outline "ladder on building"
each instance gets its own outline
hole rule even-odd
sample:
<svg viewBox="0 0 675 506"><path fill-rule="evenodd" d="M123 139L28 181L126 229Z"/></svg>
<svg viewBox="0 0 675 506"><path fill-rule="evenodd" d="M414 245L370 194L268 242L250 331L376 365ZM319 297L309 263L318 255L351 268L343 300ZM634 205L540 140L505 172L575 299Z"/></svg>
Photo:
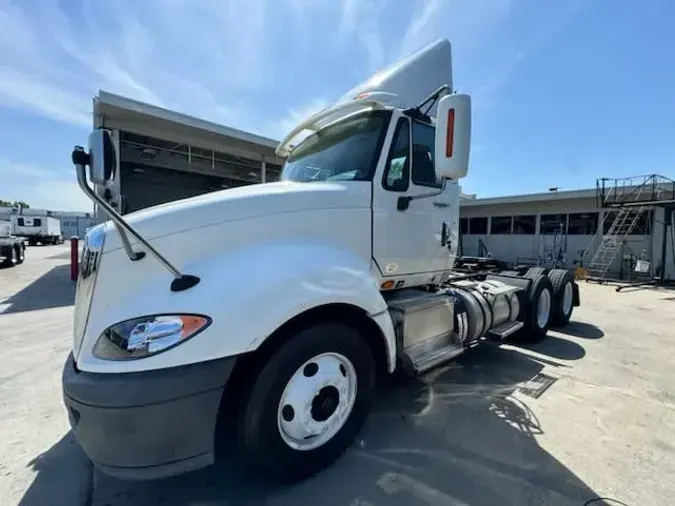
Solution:
<svg viewBox="0 0 675 506"><path fill-rule="evenodd" d="M654 174L652 175L618 179L612 179L604 178L597 181L597 199L600 207L614 210L605 213L604 221L600 223L595 236L584 253L584 257L592 259L585 265L588 272L589 278L601 281L606 279L619 253L627 242L628 236L632 234L644 215L650 212L652 205L675 198L675 185L673 181L665 177ZM607 228L606 224L607 220L612 220Z"/></svg>
<svg viewBox="0 0 675 506"><path fill-rule="evenodd" d="M595 279L602 280L606 278L619 252L622 248L628 236L632 233L639 222L642 215L648 211L648 206L641 206L637 208L627 207L621 208L617 211L606 234L604 232L605 227L603 223L597 233L602 235L599 240L599 244L591 260L586 266L590 277Z"/></svg>

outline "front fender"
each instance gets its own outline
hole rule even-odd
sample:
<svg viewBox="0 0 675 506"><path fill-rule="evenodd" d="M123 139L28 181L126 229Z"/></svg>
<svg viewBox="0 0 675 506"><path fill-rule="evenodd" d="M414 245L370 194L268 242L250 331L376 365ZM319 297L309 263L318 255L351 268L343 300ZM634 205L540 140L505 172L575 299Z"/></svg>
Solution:
<svg viewBox="0 0 675 506"><path fill-rule="evenodd" d="M385 338L390 367L394 365L395 343L393 327L387 313L387 306L370 271L370 265L349 250L319 242L301 242L269 243L202 258L186 267L186 271L201 277L199 285L183 292L170 292L165 276L138 285L138 290L124 292L124 300L114 305L106 304L105 321L96 318L93 310L87 334L98 336L107 326L127 319L149 314L179 312L205 314L213 319L211 326L192 339L163 353L139 360L115 362L97 359L91 355L92 339L83 349L78 365L84 370L95 372L114 372L148 370L200 362L254 351L280 326L295 316L311 308L333 303L349 304L363 309L380 327Z"/></svg>

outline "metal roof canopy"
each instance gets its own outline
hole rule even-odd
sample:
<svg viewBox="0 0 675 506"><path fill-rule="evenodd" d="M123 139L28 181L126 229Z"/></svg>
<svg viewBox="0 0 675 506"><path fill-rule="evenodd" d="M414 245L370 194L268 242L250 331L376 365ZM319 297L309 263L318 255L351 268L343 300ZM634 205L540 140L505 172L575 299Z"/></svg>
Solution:
<svg viewBox="0 0 675 506"><path fill-rule="evenodd" d="M591 198L596 199L596 189L582 189L580 190L572 190L541 193L525 194L509 196L480 198L462 200L460 205L465 207L505 204L546 201L555 201L572 199Z"/></svg>
<svg viewBox="0 0 675 506"><path fill-rule="evenodd" d="M141 135L226 153L258 161L264 161L279 165L283 165L283 160L274 153L278 141L204 120L100 90L93 103L94 119L94 128L116 129Z"/></svg>

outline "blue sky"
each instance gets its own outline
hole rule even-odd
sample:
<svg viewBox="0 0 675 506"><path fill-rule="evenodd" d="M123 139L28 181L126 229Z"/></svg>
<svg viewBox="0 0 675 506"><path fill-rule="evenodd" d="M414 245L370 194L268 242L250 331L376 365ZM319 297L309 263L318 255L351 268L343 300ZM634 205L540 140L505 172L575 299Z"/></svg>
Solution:
<svg viewBox="0 0 675 506"><path fill-rule="evenodd" d="M84 143L91 124L92 99L99 88L278 139L300 118L329 103L376 70L443 36L453 43L455 88L473 96L474 114L471 171L463 183L464 191L486 196L545 191L554 185L565 189L592 187L597 177L619 177L655 172L675 178L675 29L675 2L664 0L414 0L117 0L109 2L86 0L0 0L0 199L25 200L35 207L88 210L91 206L75 185L69 155L72 145Z"/></svg>

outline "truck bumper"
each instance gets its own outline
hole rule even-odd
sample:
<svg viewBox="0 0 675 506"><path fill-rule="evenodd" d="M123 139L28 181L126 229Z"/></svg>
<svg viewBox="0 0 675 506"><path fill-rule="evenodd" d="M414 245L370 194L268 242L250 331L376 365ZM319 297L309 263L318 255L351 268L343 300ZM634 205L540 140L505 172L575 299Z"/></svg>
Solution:
<svg viewBox="0 0 675 506"><path fill-rule="evenodd" d="M237 359L233 357L166 369L133 373L105 374L78 371L71 353L65 363L62 379L64 401L75 437L95 466L105 473L122 479L145 480L165 477L182 473L210 465L214 462L217 420L224 389Z"/></svg>

